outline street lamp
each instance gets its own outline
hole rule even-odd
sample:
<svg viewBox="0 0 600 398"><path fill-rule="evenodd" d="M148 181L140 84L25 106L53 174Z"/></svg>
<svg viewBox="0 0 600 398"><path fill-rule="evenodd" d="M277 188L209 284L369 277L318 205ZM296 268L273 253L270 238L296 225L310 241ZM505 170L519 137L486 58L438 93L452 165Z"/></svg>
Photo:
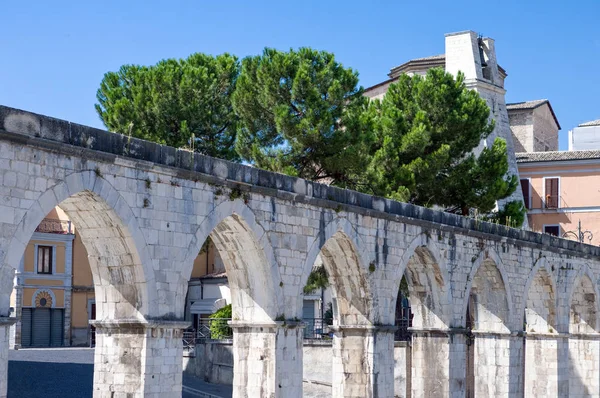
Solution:
<svg viewBox="0 0 600 398"><path fill-rule="evenodd" d="M576 231L567 231L561 236L565 238L569 237L573 237L576 239L581 243L583 243L586 238L587 238L591 244L591 242L593 238L593 234L592 232L588 230L582 231L581 225L581 221L579 219L578 226L578 227Z"/></svg>

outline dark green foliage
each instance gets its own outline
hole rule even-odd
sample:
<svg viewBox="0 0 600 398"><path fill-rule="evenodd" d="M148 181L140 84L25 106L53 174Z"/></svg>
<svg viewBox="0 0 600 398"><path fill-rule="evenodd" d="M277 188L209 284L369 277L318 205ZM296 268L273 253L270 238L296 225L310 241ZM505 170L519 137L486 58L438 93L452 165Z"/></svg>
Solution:
<svg viewBox="0 0 600 398"><path fill-rule="evenodd" d="M507 176L508 168L508 160L505 140L497 138L491 147L484 148L478 158L471 154L454 165L448 172L442 183L432 191L440 198L437 204L447 207L452 211L465 215L469 215L469 209L477 209L480 213L487 214L493 210L497 200L507 198L518 186L517 176Z"/></svg>
<svg viewBox="0 0 600 398"><path fill-rule="evenodd" d="M212 242L210 237L211 236L207 237L200 249L200 250L199 254L208 253L210 246Z"/></svg>
<svg viewBox="0 0 600 398"><path fill-rule="evenodd" d="M153 66L124 65L116 72L110 72L105 74L98 91L96 109L102 121L112 131L176 147L185 147L206 155L232 160L239 158L234 148L237 120L230 101L239 72L239 63L236 57L226 54L214 57L196 52L185 59L170 59L164 60Z"/></svg>
<svg viewBox="0 0 600 398"><path fill-rule="evenodd" d="M506 203L502 209L492 215L490 221L495 222L499 224L517 228L521 226L525 218L526 209L521 201L513 201Z"/></svg>
<svg viewBox="0 0 600 398"><path fill-rule="evenodd" d="M323 317L325 324L330 326L331 325L333 324L333 312L332 303L330 302L329 301L327 309L324 314Z"/></svg>
<svg viewBox="0 0 600 398"><path fill-rule="evenodd" d="M211 339L217 339L230 338L233 336L233 332L227 323L232 317L232 305L228 304L214 313L210 315L211 322L210 325Z"/></svg>
<svg viewBox="0 0 600 398"><path fill-rule="evenodd" d="M233 201L241 197L242 197L242 192L240 188L238 187L236 187L232 189L229 194L229 198L232 202Z"/></svg>
<svg viewBox="0 0 600 398"><path fill-rule="evenodd" d="M456 79L450 74L440 69L430 69L425 77L402 75L396 83L390 85L388 92L382 101L373 100L361 123L374 126L374 140L369 154L369 165L365 173L361 175L361 190L377 195L425 206L438 205L451 212L468 216L472 208L483 214L489 214L495 207L496 201L507 197L517 188L517 177L508 175L508 163L505 141L497 139L477 156L473 154L474 149L493 131L494 124L488 121L489 109L485 101L475 92L466 88L463 75L459 73Z"/></svg>
<svg viewBox="0 0 600 398"><path fill-rule="evenodd" d="M407 280L405 276L403 274L399 288L399 293L404 297L409 297L410 291L409 293L409 288Z"/></svg>
<svg viewBox="0 0 600 398"><path fill-rule="evenodd" d="M248 57L242 61L242 69L232 101L241 122L236 148L244 159L261 168L318 181L344 185L348 175L359 169L357 162L362 159L358 154L362 140L361 133L342 127L349 110L366 106L367 101L358 85L358 74L336 62L333 54L318 51L308 48L301 48L297 51L282 52L267 48L261 56Z"/></svg>
<svg viewBox="0 0 600 398"><path fill-rule="evenodd" d="M320 266L312 270L308 278L306 286L304 288L304 294L310 294L315 291L322 288L324 289L328 287L329 285L328 275L326 270L324 266Z"/></svg>

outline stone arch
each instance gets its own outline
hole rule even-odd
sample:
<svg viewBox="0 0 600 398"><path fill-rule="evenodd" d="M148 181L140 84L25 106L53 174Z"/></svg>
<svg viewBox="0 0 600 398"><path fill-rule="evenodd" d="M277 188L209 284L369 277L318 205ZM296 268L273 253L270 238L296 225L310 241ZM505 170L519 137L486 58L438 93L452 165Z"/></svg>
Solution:
<svg viewBox="0 0 600 398"><path fill-rule="evenodd" d="M473 264L467 285L465 299L461 316L465 316L465 323L468 307L472 318L472 327L476 330L492 332L509 332L510 323L513 318L511 294L506 272L498 255L492 248L481 252Z"/></svg>
<svg viewBox="0 0 600 398"><path fill-rule="evenodd" d="M599 310L598 303L598 289L594 282L594 277L588 267L584 265L580 270L571 285L568 296L569 322L569 333L576 334L594 334L600 332L600 318L598 315Z"/></svg>
<svg viewBox="0 0 600 398"><path fill-rule="evenodd" d="M284 315L284 301L279 270L273 251L266 232L256 220L255 216L251 209L238 199L234 201L226 201L217 206L209 213L198 227L191 243L186 253L182 275L187 276L191 275L194 260L203 244L210 235L224 263L232 295L233 313L235 319L249 321L273 321L278 317ZM183 301L180 310L183 314Z"/></svg>
<svg viewBox="0 0 600 398"><path fill-rule="evenodd" d="M557 333L558 327L557 298L557 289L552 270L547 264L546 260L542 257L537 262L531 271L526 283L525 288L526 299L524 302L525 308L524 308L526 328L526 333Z"/></svg>
<svg viewBox="0 0 600 398"><path fill-rule="evenodd" d="M367 274L364 260L368 258L361 249L364 245L353 226L346 218L336 218L327 224L311 242L309 251L303 267L303 273L299 289L306 285L308 277L319 254L328 273L334 296L337 302L338 322L343 325L369 325L373 322L372 303L373 297ZM300 289L297 308L302 308L302 293Z"/></svg>
<svg viewBox="0 0 600 398"><path fill-rule="evenodd" d="M573 280L567 293L569 333L568 345L569 365L569 396L600 396L600 388L598 382L597 366L600 361L600 343L598 335L600 325L598 313L598 288L594 281L596 280L587 265L582 265Z"/></svg>
<svg viewBox="0 0 600 398"><path fill-rule="evenodd" d="M96 292L97 314L98 319L136 319L141 320L158 315L151 312L158 310L157 290L149 287L155 282L151 259L147 251L146 242L131 208L115 188L106 180L93 171L74 172L40 195L24 213L11 239L5 263L16 270L20 263L22 255L36 227L53 208L59 205L71 219L87 250Z"/></svg>
<svg viewBox="0 0 600 398"><path fill-rule="evenodd" d="M409 299L413 316L413 327L417 328L440 329L448 328L450 321L450 314L451 292L448 273L442 256L438 246L423 233L417 236L411 243L402 256L402 261L395 278L397 293L403 276L405 276L409 287Z"/></svg>
<svg viewBox="0 0 600 398"><path fill-rule="evenodd" d="M536 261L528 276L525 286L523 305L523 311L525 322L524 361L519 364L524 367L524 384L525 396L549 396L556 392L558 374L559 352L556 338L551 335L558 334L558 326L557 300L558 292L552 269L548 265L545 257L540 257Z"/></svg>

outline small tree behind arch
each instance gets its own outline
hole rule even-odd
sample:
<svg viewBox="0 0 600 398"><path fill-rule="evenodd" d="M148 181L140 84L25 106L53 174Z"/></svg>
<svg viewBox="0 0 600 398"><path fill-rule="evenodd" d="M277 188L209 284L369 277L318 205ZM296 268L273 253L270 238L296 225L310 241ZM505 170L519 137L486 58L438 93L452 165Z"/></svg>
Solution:
<svg viewBox="0 0 600 398"><path fill-rule="evenodd" d="M228 304L214 313L209 316L211 320L210 325L210 329L211 339L220 339L232 337L233 333L232 329L227 323L232 317L232 305Z"/></svg>

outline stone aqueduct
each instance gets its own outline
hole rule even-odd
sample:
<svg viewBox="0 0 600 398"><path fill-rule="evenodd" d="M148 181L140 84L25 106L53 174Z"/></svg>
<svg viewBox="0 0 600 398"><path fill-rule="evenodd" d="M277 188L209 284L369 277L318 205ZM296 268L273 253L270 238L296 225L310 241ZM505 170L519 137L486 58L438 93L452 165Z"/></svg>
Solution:
<svg viewBox="0 0 600 398"><path fill-rule="evenodd" d="M333 397L393 397L393 340L395 303L402 275L407 277L414 316L412 344L412 397L599 396L598 282L600 275L600 248L535 233L508 228L284 176L10 108L0 108L0 340L0 395L6 395L8 353L9 297L22 254L36 226L53 207L60 204L73 221L87 249L94 278L98 311L94 380L94 397L181 397L182 363L181 334L185 295L194 259L208 235L212 237L226 266L234 305L234 397L302 397L302 289L319 252L330 276L337 304L333 351Z"/></svg>

